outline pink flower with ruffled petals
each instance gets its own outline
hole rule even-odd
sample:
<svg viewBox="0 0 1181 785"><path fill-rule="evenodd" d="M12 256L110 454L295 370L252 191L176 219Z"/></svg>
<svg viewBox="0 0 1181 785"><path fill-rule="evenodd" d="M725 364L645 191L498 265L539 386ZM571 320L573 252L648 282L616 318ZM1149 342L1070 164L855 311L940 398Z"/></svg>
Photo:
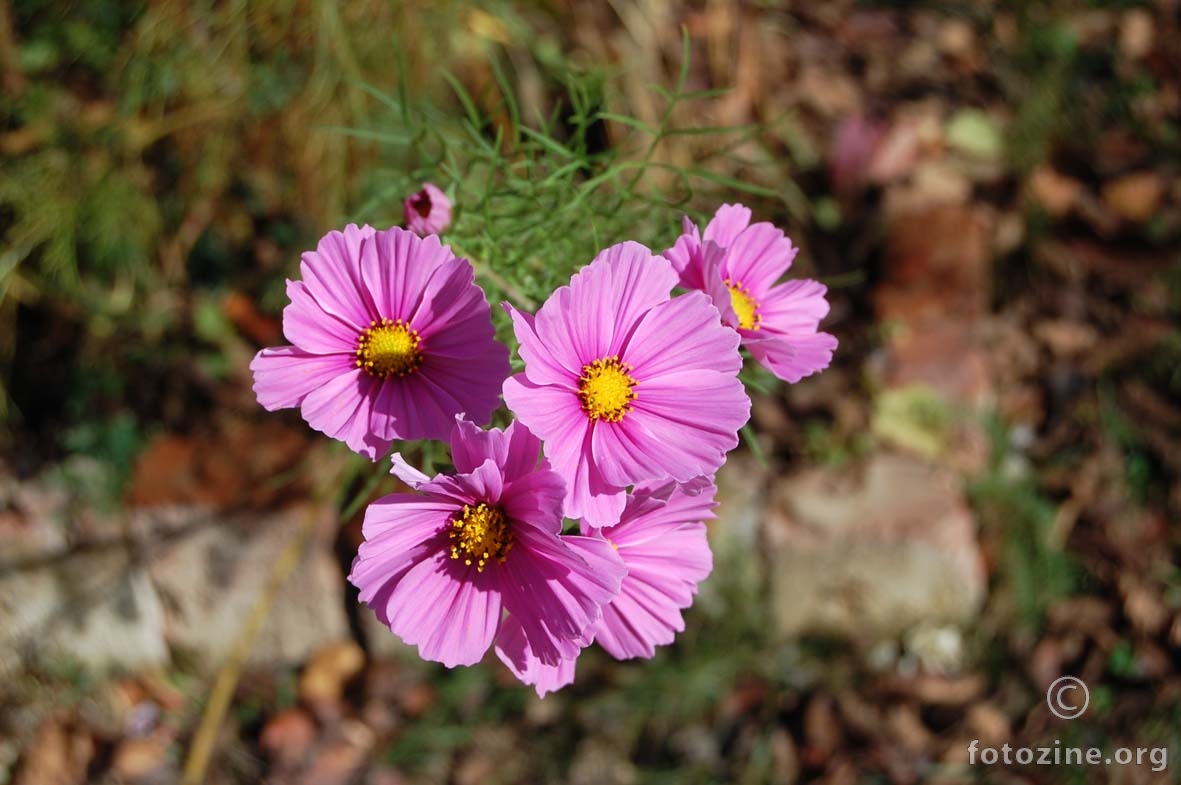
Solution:
<svg viewBox="0 0 1181 785"><path fill-rule="evenodd" d="M656 646L669 644L684 627L682 612L692 604L699 583L712 572L712 559L704 521L714 518L716 488L711 480L702 477L686 485L667 484L645 486L628 495L627 504L618 525L596 529L583 524L583 533L610 542L628 569L619 593L603 610L602 617L593 629L593 639L616 659L652 658ZM541 697L574 681L576 661L567 659L557 664L545 664L532 654L523 637L507 627L497 645L497 655L522 682L532 685Z"/></svg>
<svg viewBox="0 0 1181 785"><path fill-rule="evenodd" d="M510 616L506 618L497 637L495 650L498 657L513 674L524 684L533 686L539 698L543 698L548 694L574 682L578 653L573 657L561 659L555 664L546 664L533 654L525 636L523 628L515 618ZM583 646L590 640L579 643Z"/></svg>
<svg viewBox="0 0 1181 785"><path fill-rule="evenodd" d="M737 375L741 365L737 334L722 324L717 310L700 291L673 298L669 297L678 275L669 262L638 243L627 242L608 248L564 286L555 291L533 317L509 307L525 368L503 384L506 404L542 440L547 457L568 482L564 513L599 526L616 523L624 507L627 487L639 481L673 479L682 482L714 473L738 441L737 431L749 418L750 402Z"/></svg>
<svg viewBox="0 0 1181 785"><path fill-rule="evenodd" d="M342 232L329 232L314 251L302 255L302 281L288 281L287 292L291 301L283 313L283 332L292 345L261 350L251 363L258 402L268 410L299 407L308 424L373 460L386 453L394 439L446 439L459 412L478 423L486 423L499 403L500 386L510 372L507 347L495 340L490 308L468 261L454 256L434 235L424 239L397 227L386 231L351 225Z"/></svg>
<svg viewBox="0 0 1181 785"><path fill-rule="evenodd" d="M404 200L403 209L406 228L421 236L443 233L451 224L452 204L446 195L434 184L428 182L423 184L422 189Z"/></svg>
<svg viewBox="0 0 1181 785"><path fill-rule="evenodd" d="M595 628L595 641L616 659L654 656L655 646L668 644L685 628L681 612L692 604L698 586L712 571L712 554L706 536L705 521L714 518L716 488L711 479L699 478L692 483L670 487L644 486L629 495L627 505L618 525L597 530L617 551L628 570L619 594L603 611L603 616ZM590 535L594 530L584 524L583 532Z"/></svg>
<svg viewBox="0 0 1181 785"><path fill-rule="evenodd" d="M721 206L702 234L687 217L684 222L684 233L665 254L680 274L682 287L707 292L718 308L726 324L737 330L751 355L779 378L792 383L828 367L838 342L834 336L818 331L820 321L829 312L825 286L813 280L799 279L776 283L790 267L798 251L781 230L766 222L750 223L751 211L740 204Z"/></svg>
<svg viewBox="0 0 1181 785"><path fill-rule="evenodd" d="M418 492L390 494L368 506L363 525L364 539L348 577L380 620L406 643L418 646L421 657L451 666L476 664L498 636L505 611L513 621L512 634L522 637L540 664L557 666L562 660L576 656L602 609L618 592L625 568L608 542L585 537L559 537L562 524L561 503L565 490L563 479L539 459L540 441L517 422L501 430L483 431L463 420L457 422L450 442L457 475L428 478L395 454L393 472Z"/></svg>

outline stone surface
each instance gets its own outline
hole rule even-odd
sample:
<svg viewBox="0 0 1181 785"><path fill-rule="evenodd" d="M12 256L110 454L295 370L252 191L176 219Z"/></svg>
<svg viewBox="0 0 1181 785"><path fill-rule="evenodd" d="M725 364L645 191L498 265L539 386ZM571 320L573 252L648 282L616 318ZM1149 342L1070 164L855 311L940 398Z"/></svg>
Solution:
<svg viewBox="0 0 1181 785"><path fill-rule="evenodd" d="M735 553L744 557L757 549L765 502L767 478L770 470L747 450L733 451L716 475L718 506L715 510L716 519L708 523L711 546L721 557Z"/></svg>
<svg viewBox="0 0 1181 785"><path fill-rule="evenodd" d="M759 552L766 505L766 492L771 471L746 450L732 452L716 476L718 506L715 510L716 519L707 522L707 530L714 560L713 575L701 585L697 601L704 609L723 614L729 593L735 592L740 596L759 597L764 590L766 576L761 560L751 557Z"/></svg>
<svg viewBox="0 0 1181 785"><path fill-rule="evenodd" d="M33 567L60 558L78 544L92 544L100 538L95 535L98 530L109 539L112 531L119 536L119 522L116 515L99 513L103 485L109 480L108 469L94 459L76 455L32 478L20 480L0 461L0 572Z"/></svg>
<svg viewBox="0 0 1181 785"><path fill-rule="evenodd" d="M144 568L133 561L126 551L118 548L94 553L79 553L41 566L0 575L0 672L8 672L21 665L49 665L62 659L72 660L97 673L117 668L132 669L165 663L169 658L164 639L164 610Z"/></svg>
<svg viewBox="0 0 1181 785"><path fill-rule="evenodd" d="M919 459L878 453L856 470L814 469L775 484L771 492L765 530L775 622L784 637L815 633L855 636L897 637L923 623L967 624L977 613L986 594L986 577L972 519L953 473L933 467Z"/></svg>
<svg viewBox="0 0 1181 785"><path fill-rule="evenodd" d="M271 574L272 566L309 513L323 518L330 513L302 506L204 527L160 547L150 562L149 572L166 606L165 633L168 645L214 667L230 652ZM343 602L343 577L327 544L313 542L276 596L251 651L251 663L300 663L322 646L350 637Z"/></svg>
<svg viewBox="0 0 1181 785"><path fill-rule="evenodd" d="M245 513L231 517L197 505L141 509L92 536L79 529L60 503L11 504L2 534L26 533L31 544L13 561L0 562L0 674L10 674L23 667L46 667L68 660L97 675L166 664L180 650L199 663L214 667L229 653L270 575L272 566L307 514L328 515L302 506L267 514ZM298 663L324 645L349 638L342 576L328 543L314 542L276 597L252 651L252 663Z"/></svg>

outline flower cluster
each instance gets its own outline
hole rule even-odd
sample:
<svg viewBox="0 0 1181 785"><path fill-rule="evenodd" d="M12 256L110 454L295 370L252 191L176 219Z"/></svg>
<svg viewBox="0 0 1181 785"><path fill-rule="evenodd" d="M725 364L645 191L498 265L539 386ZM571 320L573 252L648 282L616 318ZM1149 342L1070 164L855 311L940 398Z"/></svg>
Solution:
<svg viewBox="0 0 1181 785"><path fill-rule="evenodd" d="M530 315L506 303L524 371L510 376L509 350L495 338L491 309L468 261L457 257L436 236L450 224L450 204L439 189L430 184L405 202L407 230L351 226L327 235L301 261L302 280L289 282L283 328L290 345L262 350L251 363L258 400L268 410L298 406L307 423L376 462L399 440L449 440L454 472L428 477L395 452L392 471L412 492L387 495L367 507L361 544L349 578L383 624L429 659L451 666L476 664L492 647L510 671L542 695L572 681L579 651L595 642L616 658L650 657L684 628L682 613L713 566L704 522L714 517L715 476L749 417L750 402L739 376L742 347L779 377L792 382L827 366L837 341L817 328L827 309L824 287L813 281L777 282L797 253L789 240L769 223L750 223L750 211L740 205L723 205L703 233L689 223L674 247L658 255L635 241L608 247ZM511 416L507 427L485 430L502 398Z"/></svg>

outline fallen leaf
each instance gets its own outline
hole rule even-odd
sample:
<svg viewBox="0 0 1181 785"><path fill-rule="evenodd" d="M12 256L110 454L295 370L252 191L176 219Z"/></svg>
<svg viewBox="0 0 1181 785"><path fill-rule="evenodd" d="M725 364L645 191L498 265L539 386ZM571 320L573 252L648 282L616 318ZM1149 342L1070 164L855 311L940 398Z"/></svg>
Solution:
<svg viewBox="0 0 1181 785"><path fill-rule="evenodd" d="M866 175L871 182L883 184L900 179L910 173L918 163L920 152L920 138L914 122L904 119L893 124L876 146L867 165Z"/></svg>
<svg viewBox="0 0 1181 785"><path fill-rule="evenodd" d="M1157 212L1165 190L1165 184L1162 177L1156 171L1143 171L1120 177L1105 183L1102 189L1102 198L1104 203L1113 213L1130 222L1140 223L1148 220Z"/></svg>
<svg viewBox="0 0 1181 785"><path fill-rule="evenodd" d="M1061 357L1071 357L1080 355L1093 349L1097 344L1100 337L1096 329L1088 323L1064 319L1047 319L1036 323L1033 328L1035 336L1055 355Z"/></svg>
<svg viewBox="0 0 1181 785"><path fill-rule="evenodd" d="M318 733L316 725L311 716L304 710L296 708L279 712L268 719L259 737L259 747L275 765L281 768L292 768L298 766L307 756Z"/></svg>
<svg viewBox="0 0 1181 785"><path fill-rule="evenodd" d="M1030 176L1028 185L1031 196L1048 215L1054 218L1060 218L1068 214L1077 204L1084 187L1080 181L1060 173L1048 166L1040 166Z"/></svg>
<svg viewBox="0 0 1181 785"><path fill-rule="evenodd" d="M1156 591L1131 577L1125 576L1121 581L1121 587L1124 597L1124 611L1134 628L1147 635L1154 636L1160 632L1169 620L1169 611L1160 594Z"/></svg>
<svg viewBox="0 0 1181 785"><path fill-rule="evenodd" d="M258 346L270 346L281 342L282 329L279 320L262 314L257 308L253 300L241 292L235 291L226 295L221 304L223 312L236 329Z"/></svg>
<svg viewBox="0 0 1181 785"><path fill-rule="evenodd" d="M992 702L987 700L972 705L969 709L966 718L967 725L981 741L982 745L986 746L999 747L1011 738L1011 724L1007 715Z"/></svg>
<svg viewBox="0 0 1181 785"><path fill-rule="evenodd" d="M169 764L168 749L170 742L167 738L147 737L125 739L117 746L112 760L111 769L122 781L135 782L163 772Z"/></svg>
<svg viewBox="0 0 1181 785"><path fill-rule="evenodd" d="M941 52L954 58L964 60L968 59L974 52L975 38L975 31L971 23L965 19L952 17L943 21L939 28L937 39L938 46Z"/></svg>
<svg viewBox="0 0 1181 785"><path fill-rule="evenodd" d="M806 744L804 756L808 765L813 766L828 760L843 743L843 733L831 696L817 693L808 703L804 713L804 736Z"/></svg>
<svg viewBox="0 0 1181 785"><path fill-rule="evenodd" d="M997 122L985 112L977 108L960 109L949 121L946 131L946 139L951 147L968 156L990 162L1000 161L1004 153L1004 144L1002 132Z"/></svg>
<svg viewBox="0 0 1181 785"><path fill-rule="evenodd" d="M1131 60L1141 60L1150 54L1153 48L1156 23L1151 12L1144 8L1135 8L1125 12L1121 21L1119 39L1119 50L1121 55Z"/></svg>
<svg viewBox="0 0 1181 785"><path fill-rule="evenodd" d="M54 720L50 719L42 722L33 739L25 748L19 769L13 785L78 785L85 781L87 768L94 754L94 743L88 733L73 730Z"/></svg>
<svg viewBox="0 0 1181 785"><path fill-rule="evenodd" d="M342 641L319 650L306 665L299 678L298 693L301 701L312 707L331 706L340 702L347 682L360 673L365 663L365 653L354 641Z"/></svg>
<svg viewBox="0 0 1181 785"><path fill-rule="evenodd" d="M898 704L888 711L886 717L886 723L891 739L912 755L921 755L931 746L933 739L932 735L923 724L916 706L909 704Z"/></svg>

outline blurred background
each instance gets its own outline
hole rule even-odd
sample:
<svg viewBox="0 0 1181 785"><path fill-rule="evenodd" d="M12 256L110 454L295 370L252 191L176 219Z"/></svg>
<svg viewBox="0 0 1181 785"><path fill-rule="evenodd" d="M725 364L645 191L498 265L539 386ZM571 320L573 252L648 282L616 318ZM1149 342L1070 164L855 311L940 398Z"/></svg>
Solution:
<svg viewBox="0 0 1181 785"><path fill-rule="evenodd" d="M679 2L424 2L0 0L0 783L608 784L657 783L1177 782L1181 753L1181 406L1181 24L1177 2ZM323 233L354 219L388 227L431 167L405 147L398 111L410 102L430 108L440 127L476 116L487 140L527 117L554 117L553 139L574 136L564 117L590 106L592 153L696 170L698 187L681 192L670 174L652 246L675 236L680 212L708 216L721 201L742 201L786 230L801 250L792 273L828 283L833 310L823 326L842 341L830 370L791 386L759 385L751 435L719 475L721 509L710 530L717 562L677 642L646 663L583 655L576 685L540 701L492 659L454 672L420 661L357 605L343 578L358 543L361 504L381 491L293 413L267 414L255 403L247 364L258 348L279 343L284 280ZM969 765L970 741L989 747L1166 748L1169 766ZM1088 684L1091 704L1078 720L1057 719L1044 701L1047 686L1066 673ZM609 243L638 236L623 217ZM560 278L590 257L554 261ZM639 128L681 129L649 140Z"/></svg>

